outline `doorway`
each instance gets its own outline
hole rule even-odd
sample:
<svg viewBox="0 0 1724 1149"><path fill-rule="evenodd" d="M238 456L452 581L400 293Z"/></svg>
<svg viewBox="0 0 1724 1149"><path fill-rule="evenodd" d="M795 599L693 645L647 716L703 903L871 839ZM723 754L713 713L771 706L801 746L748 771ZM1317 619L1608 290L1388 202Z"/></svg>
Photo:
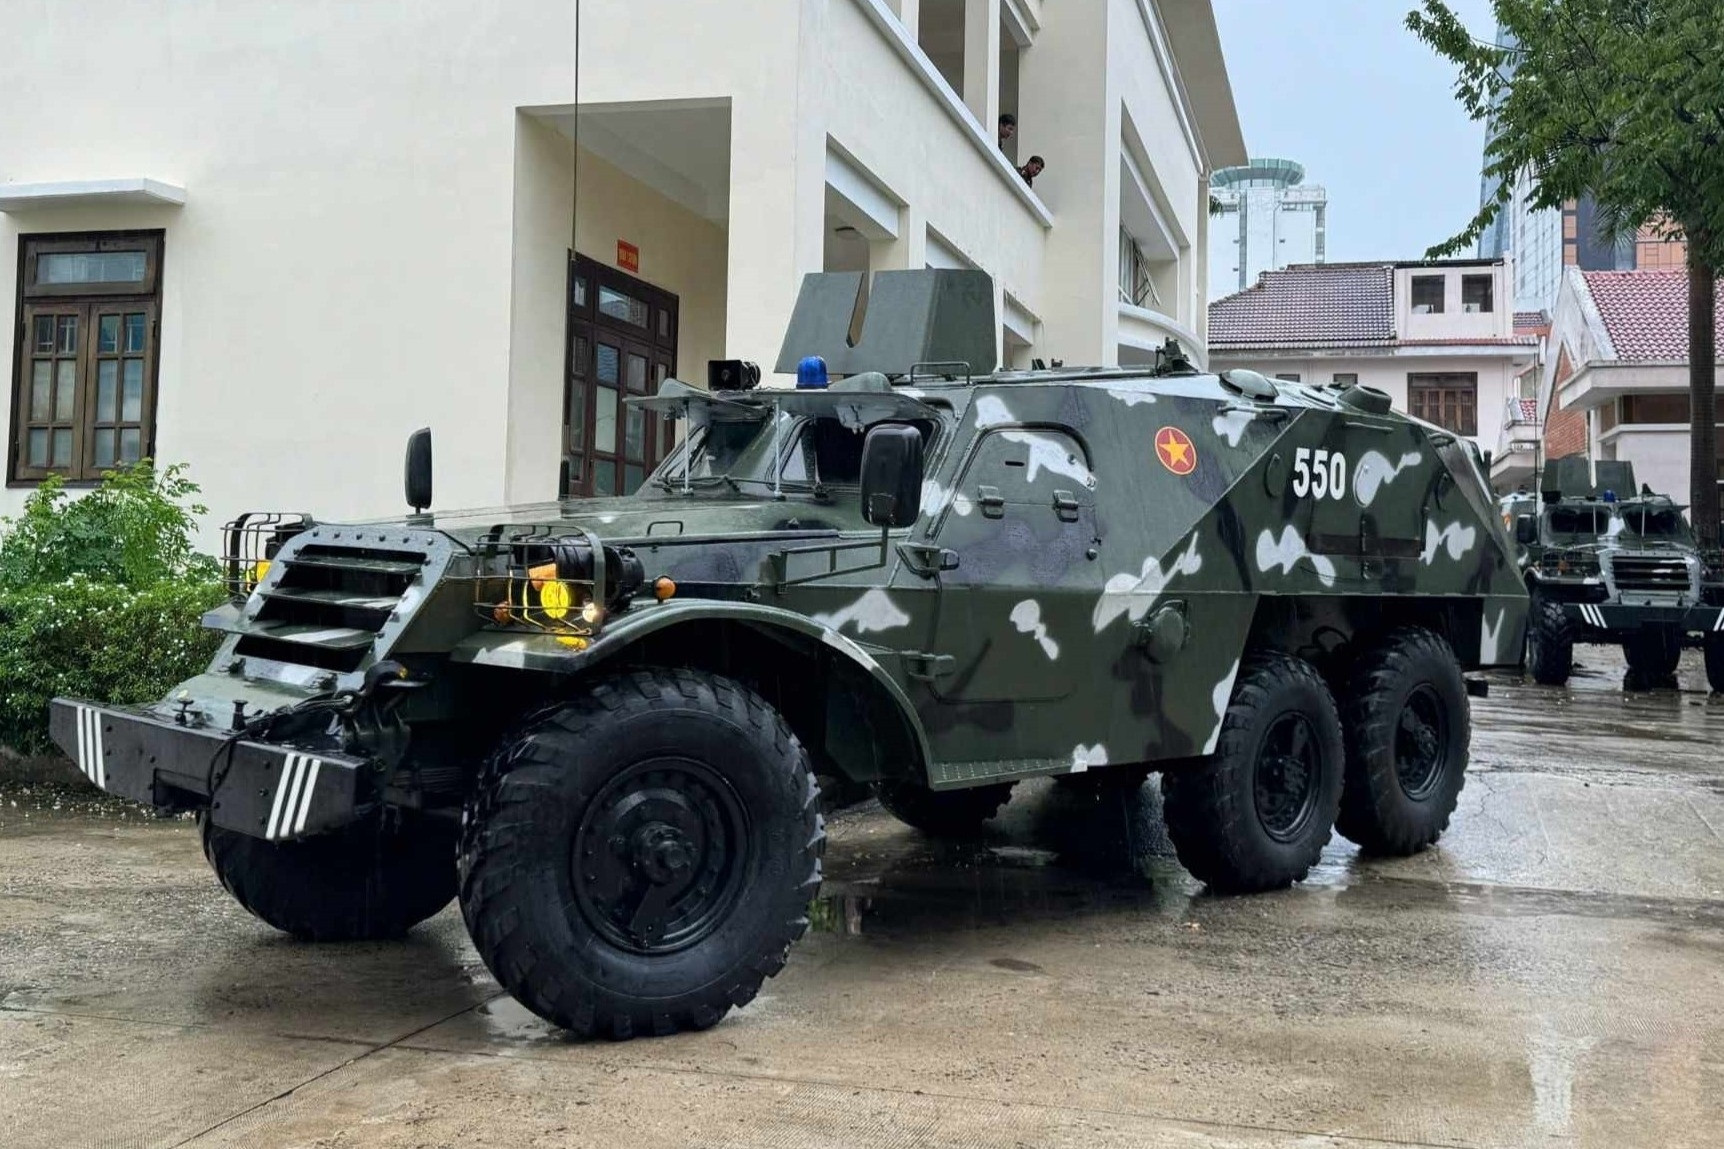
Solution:
<svg viewBox="0 0 1724 1149"><path fill-rule="evenodd" d="M563 436L563 456L568 465L568 497L632 494L674 444L675 421L623 403L625 397L655 394L661 381L675 373L679 298L636 278L578 254L570 261Z"/></svg>

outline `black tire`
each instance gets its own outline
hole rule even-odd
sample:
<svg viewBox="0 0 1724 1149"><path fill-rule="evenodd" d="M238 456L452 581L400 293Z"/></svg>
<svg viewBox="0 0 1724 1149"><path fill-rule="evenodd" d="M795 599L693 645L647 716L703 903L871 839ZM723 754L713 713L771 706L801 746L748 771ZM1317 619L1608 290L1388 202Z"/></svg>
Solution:
<svg viewBox="0 0 1724 1149"><path fill-rule="evenodd" d="M406 813L398 826L386 830L372 821L339 832L290 842L273 842L217 827L205 816L200 829L204 854L226 890L248 911L271 926L305 940L321 942L376 940L399 937L446 906L456 894L456 824Z"/></svg>
<svg viewBox="0 0 1724 1149"><path fill-rule="evenodd" d="M819 890L825 834L808 754L777 713L754 693L729 679L693 670L642 670L596 684L587 694L541 713L494 753L464 819L459 863L461 909L478 952L499 983L534 1013L577 1034L620 1038L710 1028L734 1006L746 1005L786 961L789 948L808 928L808 907Z"/></svg>
<svg viewBox="0 0 1724 1149"><path fill-rule="evenodd" d="M1627 682L1631 689L1645 690L1675 685L1674 678L1680 659L1683 635L1677 629L1660 627L1643 627L1624 640L1623 650L1628 669Z"/></svg>
<svg viewBox="0 0 1724 1149"><path fill-rule="evenodd" d="M1535 591L1530 606L1528 626L1527 653L1528 670L1537 684L1563 686L1573 672L1573 629L1563 611L1561 604L1548 599Z"/></svg>
<svg viewBox="0 0 1724 1149"><path fill-rule="evenodd" d="M1706 675L1709 687L1714 692L1724 693L1724 634L1708 634L1704 641L1703 652Z"/></svg>
<svg viewBox="0 0 1724 1149"><path fill-rule="evenodd" d="M931 836L943 838L961 838L973 836L1008 802L1015 782L989 784L957 790L935 791L920 782L906 779L893 779L874 783L874 792L882 807L896 819Z"/></svg>
<svg viewBox="0 0 1724 1149"><path fill-rule="evenodd" d="M1413 855L1436 841L1447 826L1464 783L1470 743L1470 707L1460 666L1446 640L1428 630L1410 627L1393 631L1374 647L1362 653L1349 676L1344 703L1347 755L1346 779L1336 828L1368 853L1392 856Z"/></svg>
<svg viewBox="0 0 1724 1149"><path fill-rule="evenodd" d="M1188 871L1220 893L1247 893L1282 888L1305 877L1331 836L1343 785L1344 745L1335 701L1321 676L1307 662L1282 654L1258 654L1242 667L1222 723L1216 752L1203 763L1166 771L1162 783L1165 818L1178 858Z"/></svg>

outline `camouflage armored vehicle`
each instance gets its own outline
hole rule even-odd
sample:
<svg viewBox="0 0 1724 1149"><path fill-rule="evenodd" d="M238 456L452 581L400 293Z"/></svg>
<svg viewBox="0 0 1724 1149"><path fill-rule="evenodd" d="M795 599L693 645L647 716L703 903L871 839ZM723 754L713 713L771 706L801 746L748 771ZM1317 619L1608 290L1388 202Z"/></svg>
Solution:
<svg viewBox="0 0 1724 1149"><path fill-rule="evenodd" d="M1542 472L1538 497L1520 491L1501 500L1503 518L1516 537L1518 559L1531 593L1526 667L1538 683L1561 685L1571 676L1575 643L1621 644L1628 666L1627 685L1642 689L1670 683L1684 646L1703 646L1709 686L1724 691L1724 570L1699 552L1680 505L1643 487L1638 494L1630 462L1598 461L1596 482L1584 457L1557 459Z"/></svg>
<svg viewBox="0 0 1724 1149"><path fill-rule="evenodd" d="M822 874L816 772L872 784L886 810L931 833L972 831L1000 809L1016 780L1046 775L1163 772L1166 814L1185 866L1218 891L1268 890L1303 878L1335 828L1378 853L1417 851L1442 833L1462 784L1470 736L1466 668L1518 663L1527 601L1508 541L1467 442L1393 412L1380 392L1274 383L1255 373L1199 374L1171 347L1156 367L995 372L994 287L978 272L811 276L805 283L778 365L799 387L706 392L671 381L634 408L681 423L680 445L637 494L474 515L431 513L429 439L409 444L408 519L355 526L273 514L248 516L229 532L234 602L206 620L229 635L211 667L155 705L128 709L57 700L52 730L98 786L168 810L200 810L205 852L227 890L265 922L309 939L398 935L457 897L478 951L502 984L536 1013L574 1031L621 1036L704 1027L751 999L802 931ZM714 374L749 381L746 364L718 365Z"/></svg>

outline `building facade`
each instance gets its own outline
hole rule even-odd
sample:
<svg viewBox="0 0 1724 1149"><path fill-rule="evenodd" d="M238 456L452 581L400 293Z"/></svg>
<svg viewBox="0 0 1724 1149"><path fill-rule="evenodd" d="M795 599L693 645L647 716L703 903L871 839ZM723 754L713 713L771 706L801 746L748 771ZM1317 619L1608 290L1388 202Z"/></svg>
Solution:
<svg viewBox="0 0 1724 1149"><path fill-rule="evenodd" d="M1244 289L1264 272L1296 264L1323 264L1326 260L1326 191L1323 187L1303 184L1304 168L1291 160L1255 157L1246 165L1216 172L1212 178L1210 241L1210 284L1212 297Z"/></svg>
<svg viewBox="0 0 1724 1149"><path fill-rule="evenodd" d="M1596 205L1590 197L1567 201L1559 207L1534 207L1531 172L1522 172L1517 176L1503 209L1479 238L1479 258L1514 257L1516 300L1522 308L1553 311L1566 268L1589 270L1628 270L1682 266L1686 245L1666 238L1655 225L1642 226L1634 235L1614 236L1601 234ZM1481 175L1480 207L1498 199L1503 180L1487 171ZM1499 25L1495 42L1511 48L1518 42ZM1503 75L1512 78L1518 64L1512 52L1503 62ZM1495 128L1487 119L1487 142ZM1506 91L1498 94L1496 108L1506 97Z"/></svg>
<svg viewBox="0 0 1724 1149"><path fill-rule="evenodd" d="M669 0L527 0L503 7L438 0L375 7L316 0L264 9L199 0L65 0L50 19L14 22L0 55L0 258L18 261L2 304L14 312L4 514L45 474L85 483L109 465L145 456L189 463L216 518L249 506L286 506L336 518L397 510L401 441L418 425L436 434L439 506L480 506L552 497L565 460L576 494L629 491L671 444L668 430L620 402L670 374L704 383L709 359L773 360L804 272L959 266L986 269L997 283L1001 361L1137 362L1172 334L1200 353L1204 345L1209 172L1246 159L1208 0L743 0L702 6ZM1017 170L1032 151L1047 163L1032 185ZM1000 143L1000 113L1016 115L1017 137Z"/></svg>
<svg viewBox="0 0 1724 1149"><path fill-rule="evenodd" d="M1252 287L1210 305L1210 368L1245 367L1276 378L1316 385L1359 383L1387 392L1394 407L1472 439L1484 451L1495 451L1499 437L1499 416L1522 374L1538 357L1537 336L1517 333L1510 261L1457 260L1391 263L1356 263L1296 266L1263 274Z"/></svg>
<svg viewBox="0 0 1724 1149"><path fill-rule="evenodd" d="M1690 496L1690 429L1687 271L1662 269L1622 272L1588 272L1572 269L1565 274L1552 322L1538 402L1544 415L1544 456L1551 459L1574 455L1633 462L1637 480L1684 503ZM1724 333L1724 296L1720 296L1714 317ZM1724 355L1724 341L1713 352ZM1724 415L1724 403L1712 418Z"/></svg>

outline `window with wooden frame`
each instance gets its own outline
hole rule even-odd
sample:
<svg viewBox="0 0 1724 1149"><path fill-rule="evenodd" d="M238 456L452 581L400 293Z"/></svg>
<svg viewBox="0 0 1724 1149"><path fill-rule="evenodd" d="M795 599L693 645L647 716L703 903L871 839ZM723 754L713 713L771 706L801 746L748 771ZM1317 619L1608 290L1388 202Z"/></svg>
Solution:
<svg viewBox="0 0 1724 1149"><path fill-rule="evenodd" d="M80 235L21 236L20 261L9 482L34 483L53 473L73 482L94 482L106 471L153 455L162 251L161 232L115 232Z"/></svg>
<svg viewBox="0 0 1724 1149"><path fill-rule="evenodd" d="M1459 434L1477 435L1477 373L1413 373L1408 375L1409 410L1412 415Z"/></svg>
<svg viewBox="0 0 1724 1149"><path fill-rule="evenodd" d="M570 267L568 323L569 337L564 412L564 457L568 464L568 494L603 496L633 493L674 444L674 420L625 403L626 397L655 394L659 384L674 371L678 322L678 297L584 256L573 260Z"/></svg>

